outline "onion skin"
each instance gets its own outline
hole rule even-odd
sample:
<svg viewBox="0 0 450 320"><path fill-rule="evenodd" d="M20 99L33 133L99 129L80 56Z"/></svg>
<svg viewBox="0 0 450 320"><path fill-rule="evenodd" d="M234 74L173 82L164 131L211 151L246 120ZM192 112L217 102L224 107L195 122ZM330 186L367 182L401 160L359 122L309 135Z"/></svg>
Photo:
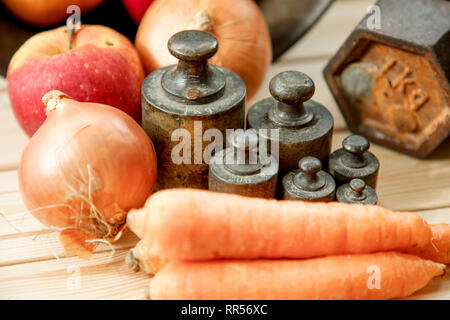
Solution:
<svg viewBox="0 0 450 320"><path fill-rule="evenodd" d="M268 27L260 10L253 0L232 0L222 1L200 0L156 0L150 5L139 26L135 44L147 74L157 69L177 63L176 59L167 51L167 42L170 37L177 32L188 29L197 29L210 32L216 36L219 42L219 48L217 54L210 59L211 63L230 69L242 77L247 87L247 99L251 99L260 87L265 77L272 59L272 52L271 41Z"/></svg>
<svg viewBox="0 0 450 320"><path fill-rule="evenodd" d="M19 188L26 206L39 221L49 227L72 228L91 235L98 239L113 239L125 224L126 214L130 209L141 207L150 194L156 179L156 156L152 142L140 126L128 115L114 107L93 103L83 103L76 101L59 91L50 91L43 99L47 107L47 118L44 123L32 137L21 158L19 170ZM102 216L102 223L97 219L89 218L91 205L81 197L90 199ZM112 229L105 233L104 221Z"/></svg>

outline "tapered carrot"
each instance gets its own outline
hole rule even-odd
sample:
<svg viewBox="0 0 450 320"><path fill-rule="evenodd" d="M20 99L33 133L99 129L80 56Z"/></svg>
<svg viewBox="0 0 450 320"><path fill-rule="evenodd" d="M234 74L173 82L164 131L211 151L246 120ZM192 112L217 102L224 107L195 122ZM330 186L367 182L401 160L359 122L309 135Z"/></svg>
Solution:
<svg viewBox="0 0 450 320"><path fill-rule="evenodd" d="M423 246L419 246L407 249L405 252L416 255L422 258L445 264L450 264L450 225L444 223L442 224L431 224L430 227L432 231L432 238L430 242Z"/></svg>
<svg viewBox="0 0 450 320"><path fill-rule="evenodd" d="M425 259L444 264L450 264L450 224L431 224L430 227L432 231L432 238L430 242L423 247L412 247L404 252L415 255ZM150 254L147 248L141 240L133 249L131 249L127 258L127 263L129 267L134 269L137 271L142 270L147 273L153 275L157 273L167 262L156 256Z"/></svg>
<svg viewBox="0 0 450 320"><path fill-rule="evenodd" d="M396 212L376 206L335 203L315 203L296 201L281 201L243 197L237 195L216 193L202 190L184 189L172 189L155 193L147 202L143 209L129 212L127 222L130 229L143 239L152 254L163 258L187 260L200 260L218 258L302 258L351 253L364 253L404 248L427 244L431 238L431 231L427 223L416 214L404 212Z"/></svg>
<svg viewBox="0 0 450 320"><path fill-rule="evenodd" d="M233 300L290 299L388 299L408 296L424 286L434 277L443 273L446 266L411 255L392 252L382 252L382 253L335 256L314 259L298 260L216 260L204 262L171 262L165 267L150 281L149 292L150 299L229 299Z"/></svg>
<svg viewBox="0 0 450 320"><path fill-rule="evenodd" d="M129 267L135 271L139 271L141 270L149 274L155 274L167 263L161 259L157 256L152 255L148 252L148 248L145 245L143 241L139 241L135 247L131 249L126 257L126 263Z"/></svg>

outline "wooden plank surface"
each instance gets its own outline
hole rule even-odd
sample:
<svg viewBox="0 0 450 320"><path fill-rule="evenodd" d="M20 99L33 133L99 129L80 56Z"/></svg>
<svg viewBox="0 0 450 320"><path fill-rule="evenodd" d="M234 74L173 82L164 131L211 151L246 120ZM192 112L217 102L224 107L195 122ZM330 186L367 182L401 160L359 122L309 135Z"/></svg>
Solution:
<svg viewBox="0 0 450 320"><path fill-rule="evenodd" d="M4 170L17 169L21 154L28 140L28 139L15 120L10 106L6 88L6 80L0 76L0 122L0 170Z"/></svg>
<svg viewBox="0 0 450 320"><path fill-rule="evenodd" d="M128 250L119 250L113 256L108 252L97 254L88 262L77 258L68 258L35 262L4 267L0 268L0 278L1 284L0 299L34 299L38 298L55 299L140 299L144 298L144 289L150 278L142 273L136 273L128 269L124 262L125 255Z"/></svg>
<svg viewBox="0 0 450 320"><path fill-rule="evenodd" d="M9 105L5 80L0 78L0 282L0 299L60 298L71 299L144 299L143 291L150 278L143 274L129 271L124 263L125 254L138 240L132 233L128 233L114 245L114 252L106 245L99 245L90 261L86 261L72 257L66 257L58 241L58 233L43 226L26 210L20 197L17 174L20 157L28 139L16 123ZM427 160L419 160L376 145L371 145L371 150L380 160L381 164L378 188L379 204L391 209L416 211L430 223L450 222L450 138ZM322 69L330 58L364 14L368 6L374 2L370 0L348 0L336 2L324 16L320 23L272 66L262 88L248 106L268 95L268 84L272 76L284 70L298 70L309 74L317 85L314 99L325 105L332 112L335 122L335 132L333 138L333 150L340 147L343 139L349 132L322 76ZM450 299L450 277L434 279L429 285L415 294L411 299Z"/></svg>

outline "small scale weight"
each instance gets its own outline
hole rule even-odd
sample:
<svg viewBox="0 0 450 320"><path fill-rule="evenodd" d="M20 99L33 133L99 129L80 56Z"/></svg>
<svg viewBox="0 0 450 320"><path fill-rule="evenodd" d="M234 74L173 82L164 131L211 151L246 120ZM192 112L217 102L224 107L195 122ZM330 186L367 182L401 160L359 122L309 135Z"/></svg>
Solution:
<svg viewBox="0 0 450 320"><path fill-rule="evenodd" d="M338 188L336 193L336 197L339 202L347 203L366 204L377 204L378 199L375 190L371 187L367 185L364 180L360 179L351 179L350 183L342 185Z"/></svg>
<svg viewBox="0 0 450 320"><path fill-rule="evenodd" d="M209 190L214 191L228 193L234 193L251 197L270 198L274 198L276 194L278 166L278 162L274 156L262 154L258 153L258 136L252 129L245 132L242 130L237 130L229 136L230 147L218 152L211 159L209 165Z"/></svg>
<svg viewBox="0 0 450 320"><path fill-rule="evenodd" d="M279 154L280 176L290 171L298 168L298 161L305 156L312 156L318 158L325 166L330 152L333 126L333 119L329 111L322 105L309 99L314 95L315 85L311 78L302 72L294 71L288 71L277 74L270 82L269 89L272 96L262 100L250 108L247 118L247 128L257 129L261 141L266 140L265 144L270 151L275 143L279 145ZM271 129L279 129L277 138L272 135ZM266 128L266 132L260 130Z"/></svg>
<svg viewBox="0 0 450 320"><path fill-rule="evenodd" d="M317 158L308 156L301 159L298 164L299 169L290 172L285 175L282 180L282 199L287 200L303 200L321 202L328 202L334 200L336 184L332 176L324 171L322 171L322 164Z"/></svg>
<svg viewBox="0 0 450 320"><path fill-rule="evenodd" d="M436 0L380 0L368 9L366 17L362 19L325 68L324 75L330 89L351 131L364 136L373 142L378 143L404 153L421 158L429 156L450 134L450 1Z"/></svg>
<svg viewBox="0 0 450 320"><path fill-rule="evenodd" d="M338 186L349 182L354 178L358 178L364 180L366 184L375 190L376 188L377 178L379 170L379 162L375 155L368 151L370 146L368 140L362 136L358 135L352 135L345 138L342 143L342 148L335 151L330 155L329 162L329 172L334 178Z"/></svg>

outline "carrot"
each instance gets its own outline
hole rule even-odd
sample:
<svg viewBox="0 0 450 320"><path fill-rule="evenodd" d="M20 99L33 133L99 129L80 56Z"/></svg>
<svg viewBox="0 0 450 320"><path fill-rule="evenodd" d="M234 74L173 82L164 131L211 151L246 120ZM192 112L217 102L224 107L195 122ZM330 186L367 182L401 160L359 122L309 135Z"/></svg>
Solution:
<svg viewBox="0 0 450 320"><path fill-rule="evenodd" d="M432 238L430 242L423 246L419 246L408 249L404 252L416 255L422 258L445 264L450 264L450 225L444 223L442 224L431 224L430 226L432 233Z"/></svg>
<svg viewBox="0 0 450 320"><path fill-rule="evenodd" d="M142 270L147 273L152 275L157 273L166 263L165 261L156 256L152 255L148 252L148 248L145 245L143 241L139 241L135 247L131 249L126 257L126 262L127 266L137 272L138 271Z"/></svg>
<svg viewBox="0 0 450 320"><path fill-rule="evenodd" d="M149 294L151 299L177 299L219 300L224 299L237 300L292 299L388 299L408 296L423 287L435 276L443 274L445 266L419 257L393 252L382 252L373 254L345 255L303 260L221 260L198 262L171 262L165 267L150 281Z"/></svg>
<svg viewBox="0 0 450 320"><path fill-rule="evenodd" d="M164 258L186 260L201 260L219 258L303 258L352 253L366 253L412 247L430 242L431 231L427 223L416 214L404 212L396 212L376 206L335 203L315 203L296 201L282 201L242 197L237 195L216 193L204 190L182 189L172 189L155 193L147 202L143 209L131 211L128 215L127 222L130 229L143 239L152 254Z"/></svg>

